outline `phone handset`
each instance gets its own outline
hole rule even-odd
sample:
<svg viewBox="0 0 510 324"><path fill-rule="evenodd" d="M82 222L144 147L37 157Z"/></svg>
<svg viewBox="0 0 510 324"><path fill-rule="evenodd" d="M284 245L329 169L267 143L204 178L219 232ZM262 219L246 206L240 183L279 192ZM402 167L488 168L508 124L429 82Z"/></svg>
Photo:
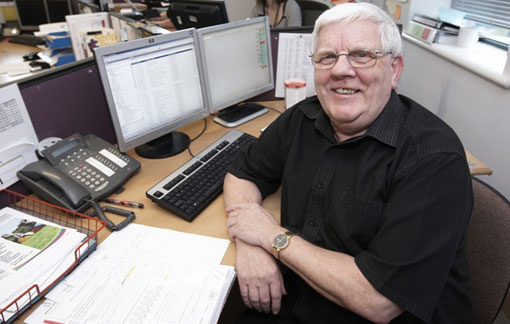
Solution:
<svg viewBox="0 0 510 324"><path fill-rule="evenodd" d="M26 184L30 184L31 188L26 188L39 194L41 198L66 207L72 209L76 209L88 201L85 200L92 198L88 190L71 178L62 171L50 165L45 159L36 163L29 164L24 168L18 172L18 177Z"/></svg>

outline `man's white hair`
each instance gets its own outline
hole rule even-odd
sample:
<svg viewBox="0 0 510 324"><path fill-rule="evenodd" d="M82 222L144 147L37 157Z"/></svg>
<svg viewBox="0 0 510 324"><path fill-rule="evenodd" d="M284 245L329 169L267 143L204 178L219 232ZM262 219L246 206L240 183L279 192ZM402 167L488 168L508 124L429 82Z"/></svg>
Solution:
<svg viewBox="0 0 510 324"><path fill-rule="evenodd" d="M311 50L312 55L317 50L319 34L322 28L331 23L339 22L343 24L348 24L355 21L370 21L376 23L379 27L378 29L382 47L381 51L390 52L395 56L402 56L402 43L400 33L395 23L392 19L386 12L375 5L368 3L345 3L339 4L325 11L317 18L312 35Z"/></svg>

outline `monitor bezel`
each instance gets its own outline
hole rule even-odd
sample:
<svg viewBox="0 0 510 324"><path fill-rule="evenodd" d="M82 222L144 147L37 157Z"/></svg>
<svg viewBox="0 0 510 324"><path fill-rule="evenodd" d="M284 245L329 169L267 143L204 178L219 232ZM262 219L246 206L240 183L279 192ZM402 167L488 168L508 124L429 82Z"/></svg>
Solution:
<svg viewBox="0 0 510 324"><path fill-rule="evenodd" d="M208 108L206 104L206 96L202 64L200 56L197 30L193 28L162 35L156 35L127 42L114 44L109 46L99 47L94 49L94 55L99 72L113 124L118 146L120 151L125 152L169 134L181 128L198 120L205 118L209 115ZM163 43L178 41L190 37L192 37L200 83L203 102L201 109L173 121L160 128L141 135L133 139L126 140L123 134L112 93L106 73L103 57L107 55L128 51L148 46L156 46Z"/></svg>
<svg viewBox="0 0 510 324"><path fill-rule="evenodd" d="M220 25L216 25L204 28L198 30L201 55L203 69L203 73L205 81L207 97L207 105L209 108L209 113L212 114L224 109L242 102L273 89L275 85L272 55L271 43L270 26L268 16L262 16ZM266 29L266 37L268 60L269 68L268 66L270 83L264 85L258 88L252 89L248 92L242 93L231 99L223 101L218 104L214 105L212 98L209 80L209 75L207 67L207 56L204 41L204 37L211 33L219 32L234 28L244 27L245 25L258 24L264 22Z"/></svg>
<svg viewBox="0 0 510 324"><path fill-rule="evenodd" d="M204 28L210 26L192 25L194 26L189 25L185 25L179 24L179 21L177 17L172 11L174 4L191 5L195 4L196 5L217 6L220 10L221 14L225 19L225 23L230 22L227 9L226 4L224 0L169 0L169 6L167 10L167 16L172 22L175 28L179 30L189 28Z"/></svg>

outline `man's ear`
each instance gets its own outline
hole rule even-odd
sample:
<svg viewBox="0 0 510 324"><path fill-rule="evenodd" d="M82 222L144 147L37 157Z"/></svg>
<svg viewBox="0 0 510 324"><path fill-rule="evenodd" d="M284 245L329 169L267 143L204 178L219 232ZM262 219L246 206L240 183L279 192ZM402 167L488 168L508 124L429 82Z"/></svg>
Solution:
<svg viewBox="0 0 510 324"><path fill-rule="evenodd" d="M398 56L393 58L391 65L392 73L392 89L396 89L398 82L399 79L403 70L404 66L403 58L400 56Z"/></svg>

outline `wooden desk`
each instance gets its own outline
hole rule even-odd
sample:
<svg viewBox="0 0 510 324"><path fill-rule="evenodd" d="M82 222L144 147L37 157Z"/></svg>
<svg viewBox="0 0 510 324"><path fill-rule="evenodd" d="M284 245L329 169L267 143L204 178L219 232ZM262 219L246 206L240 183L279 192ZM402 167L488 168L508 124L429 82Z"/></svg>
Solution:
<svg viewBox="0 0 510 324"><path fill-rule="evenodd" d="M42 50L37 47L13 43L8 42L8 40L6 39L0 42L0 86L6 83L9 83L18 80L27 76L31 75L30 70L29 62L24 62L23 58L22 56L30 52L38 52ZM8 72L13 72L16 71L26 71L26 73L17 75L8 75L7 71Z"/></svg>
<svg viewBox="0 0 510 324"><path fill-rule="evenodd" d="M145 191L192 158L187 150L175 156L163 159L146 159L138 156L133 150L128 153L135 157L142 165L141 170L126 183L126 190L122 193L113 197L120 199L145 203L145 208L136 210L136 223L215 237L228 239L228 235L225 222L225 216L222 195L209 206L191 223L172 214L151 201L145 195ZM230 130L215 123L209 116L207 120L207 129L201 137L192 143L190 147L193 154L197 154ZM259 137L261 128L266 126L278 116L277 112L269 109L269 112L259 117L255 120L239 126L238 129L255 136ZM192 138L202 131L204 124L203 119L181 129ZM279 216L279 196L275 195L264 201L264 205ZM221 264L235 265L235 246L231 243ZM276 101L278 102L264 103L281 111L284 109L284 101ZM113 222L123 221L121 217L116 219L112 217Z"/></svg>
<svg viewBox="0 0 510 324"><path fill-rule="evenodd" d="M475 157L469 152L466 149L466 154L471 174L472 175L490 175L494 172L489 168L482 162Z"/></svg>
<svg viewBox="0 0 510 324"><path fill-rule="evenodd" d="M127 181L124 191L118 195L114 194L110 197L119 199L144 203L145 208L141 209L133 209L136 214L135 223L220 238L228 239L223 201L223 196L219 197L210 205L192 222L188 222L162 208L145 196L145 192L159 181L191 159L187 150L175 156L163 159L146 159L139 156L133 151L128 152L142 164L141 170ZM229 130L212 121L211 117L207 117L207 130L196 141L192 142L190 148L195 155L214 142ZM236 128L255 136L260 136L260 129L270 124L280 114L270 109L269 112ZM263 205L270 210L279 218L280 214L280 192L277 192L264 200ZM237 291L233 291L234 301L227 302L225 312L231 315L239 313L241 303ZM200 120L181 129L192 138L198 135L203 129L204 121ZM226 265L235 265L236 250L235 245L231 243L222 261ZM265 105L276 109L280 111L284 111L284 101L263 102ZM23 314L13 323L22 324L24 319L42 302L38 301L34 307ZM107 215L115 223L121 222L124 218L114 215ZM106 229L100 234L99 243L111 233ZM469 158L474 158L470 153Z"/></svg>

